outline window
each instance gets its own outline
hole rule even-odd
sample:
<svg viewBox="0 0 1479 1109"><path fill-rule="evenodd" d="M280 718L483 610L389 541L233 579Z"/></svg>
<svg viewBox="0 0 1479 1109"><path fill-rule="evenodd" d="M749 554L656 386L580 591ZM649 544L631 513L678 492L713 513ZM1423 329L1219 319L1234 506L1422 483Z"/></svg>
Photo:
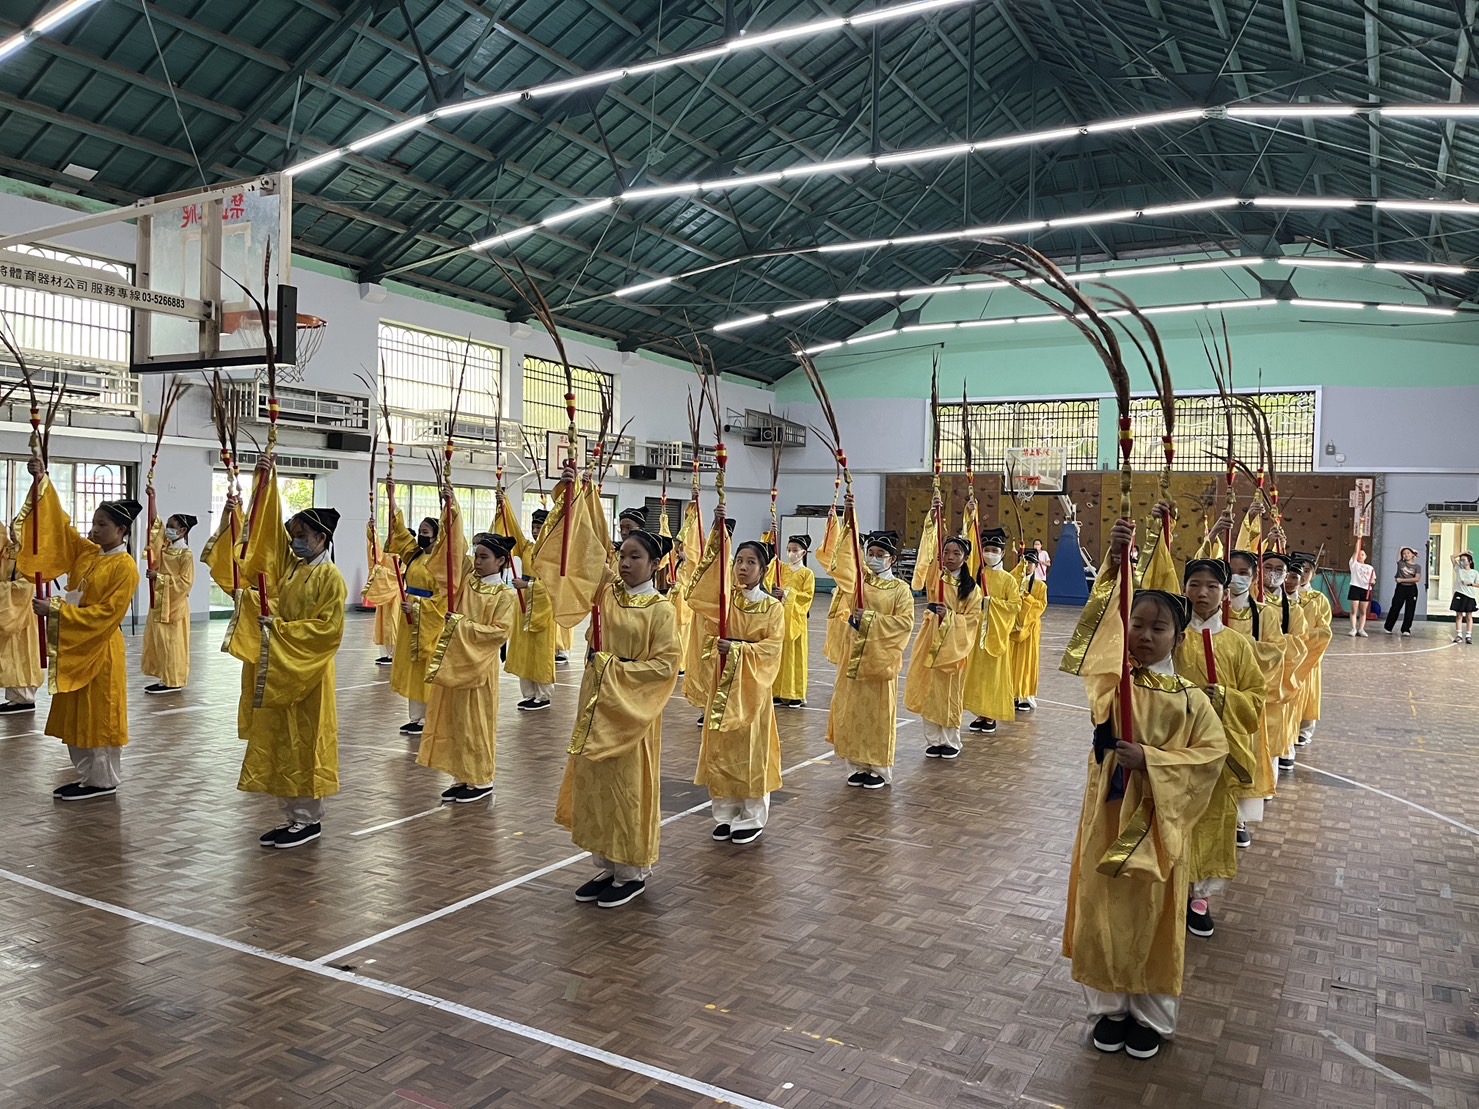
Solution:
<svg viewBox="0 0 1479 1109"><path fill-rule="evenodd" d="M315 506L315 485L313 476L299 476L279 472L277 478L281 509L285 520L300 511ZM215 470L212 475L211 511L209 519L200 521L190 536L190 544L198 553L221 522L227 493L227 474L222 470ZM210 609L213 615L227 616L234 608L233 599L212 580L210 595ZM243 485L244 511L250 511L250 484L253 476L249 472L242 475ZM159 504L161 514L172 512L171 506ZM336 544L345 540L343 532L335 536Z"/></svg>
<svg viewBox="0 0 1479 1109"><path fill-rule="evenodd" d="M0 308L22 351L73 363L128 365L130 340L129 310L120 305L73 296L51 293L20 286L0 285ZM106 273L129 283L133 281L131 266L71 251L17 244L9 249L16 253Z"/></svg>
<svg viewBox="0 0 1479 1109"><path fill-rule="evenodd" d="M1175 456L1173 470L1180 472L1205 472L1223 470L1227 443L1226 411L1219 395L1179 396L1176 401ZM1316 394L1306 391L1256 394L1248 394L1268 417L1272 441L1274 469L1277 473L1310 472L1314 467ZM1132 460L1136 470L1160 469L1164 464L1161 440L1165 425L1159 401L1154 398L1132 399L1132 425L1135 439ZM1234 455L1252 470L1257 471L1261 449L1251 423L1245 415L1234 418Z"/></svg>
<svg viewBox="0 0 1479 1109"><path fill-rule="evenodd" d="M477 533L488 530L494 521L496 509L496 490L492 488L454 486L454 492L461 510L465 535L469 544ZM439 519L441 515L440 495L436 487L428 484L398 482L396 484L396 500L408 528L414 532L423 518ZM377 530L383 541L388 527L388 503L382 479L377 505Z"/></svg>
<svg viewBox="0 0 1479 1109"><path fill-rule="evenodd" d="M61 502L80 532L86 533L99 503L129 496L131 469L119 463L72 462L53 459L49 467L49 476ZM31 482L26 459L0 460L5 486L8 519L13 519L29 501ZM140 523L131 533L136 550L144 532Z"/></svg>
<svg viewBox="0 0 1479 1109"><path fill-rule="evenodd" d="M664 513L661 497L646 497L644 506L646 514L646 529L655 534L659 533L660 522ZM666 506L666 514L671 535L676 537L681 529L682 521L687 501L670 497Z"/></svg>
<svg viewBox="0 0 1479 1109"><path fill-rule="evenodd" d="M541 450L545 432L566 432L569 424L565 401L566 385L563 367L558 363L526 355L524 362L523 391L523 426L532 435L536 433ZM599 432L602 390L615 401L615 377L611 374L578 366L573 368L573 382L576 399L576 423L578 431L593 437Z"/></svg>
<svg viewBox="0 0 1479 1109"><path fill-rule="evenodd" d="M445 437L445 415L450 411L459 378L466 364L458 416L491 420L501 416L504 350L493 345L381 321L379 327L379 349L382 381L393 422L391 433L398 444Z"/></svg>
<svg viewBox="0 0 1479 1109"><path fill-rule="evenodd" d="M1098 400L1055 400L970 403L968 407L974 468L977 473L1003 471L1007 447L1054 446L1064 449L1069 471L1098 469L1099 404ZM945 471L960 472L965 468L962 444L962 405L945 403L941 407L941 452Z"/></svg>

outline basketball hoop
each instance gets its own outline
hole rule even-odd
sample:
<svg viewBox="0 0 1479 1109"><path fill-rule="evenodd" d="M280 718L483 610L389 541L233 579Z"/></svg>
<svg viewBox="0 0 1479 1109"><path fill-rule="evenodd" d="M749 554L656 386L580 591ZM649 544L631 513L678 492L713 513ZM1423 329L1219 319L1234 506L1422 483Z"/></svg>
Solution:
<svg viewBox="0 0 1479 1109"><path fill-rule="evenodd" d="M1004 460L1005 488L1025 506L1039 493L1063 493L1067 462L1065 449L1059 447L1043 446L1039 447L1011 447L1006 449Z"/></svg>
<svg viewBox="0 0 1479 1109"><path fill-rule="evenodd" d="M307 365L321 347L326 332L327 320L303 312L296 315L296 363L278 364L278 380L287 383L302 383ZM265 347L261 316L254 308L246 310L228 310L222 314L222 334L240 337L237 345L247 348ZM259 378L266 373L265 365L256 370Z"/></svg>

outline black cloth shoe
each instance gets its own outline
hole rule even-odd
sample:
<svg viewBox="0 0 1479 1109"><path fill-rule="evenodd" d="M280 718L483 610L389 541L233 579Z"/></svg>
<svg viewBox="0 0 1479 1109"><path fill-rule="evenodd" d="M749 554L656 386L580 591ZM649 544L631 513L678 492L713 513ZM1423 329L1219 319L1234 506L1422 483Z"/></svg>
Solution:
<svg viewBox="0 0 1479 1109"><path fill-rule="evenodd" d="M736 845L743 845L752 843L759 839L764 829L758 828L736 830L731 833L730 842Z"/></svg>
<svg viewBox="0 0 1479 1109"><path fill-rule="evenodd" d="M493 786L483 787L476 787L469 785L462 785L457 788L452 801L459 804L476 802L492 797L494 790Z"/></svg>
<svg viewBox="0 0 1479 1109"><path fill-rule="evenodd" d="M322 826L318 823L307 824L295 822L279 833L273 845L275 849L289 849L304 845L320 838Z"/></svg>
<svg viewBox="0 0 1479 1109"><path fill-rule="evenodd" d="M551 700L529 700L526 705L518 706L526 711L537 711L549 708L551 704Z"/></svg>
<svg viewBox="0 0 1479 1109"><path fill-rule="evenodd" d="M626 904L644 892L645 888L645 880L636 880L619 884L613 883L600 893L597 899L598 907L605 909L618 907Z"/></svg>
<svg viewBox="0 0 1479 1109"><path fill-rule="evenodd" d="M1129 1056L1139 1059L1153 1058L1159 1051L1162 1040L1160 1033L1130 1017L1128 1022L1130 1026L1126 1031L1125 1050Z"/></svg>
<svg viewBox="0 0 1479 1109"><path fill-rule="evenodd" d="M883 788L887 783L884 777L880 775L871 773L863 774L863 779L861 783L862 788L869 790L874 790Z"/></svg>
<svg viewBox="0 0 1479 1109"><path fill-rule="evenodd" d="M869 776L864 772L856 772L848 776L847 781L847 786L859 787L863 786L865 779Z"/></svg>
<svg viewBox="0 0 1479 1109"><path fill-rule="evenodd" d="M1131 1021L1127 1014L1117 1016L1109 1015L1101 1016L1094 1026L1092 1037L1093 1046L1101 1052L1110 1053L1118 1052L1124 1048Z"/></svg>
<svg viewBox="0 0 1479 1109"><path fill-rule="evenodd" d="M961 750L943 744L939 746L939 758L946 760L958 759Z"/></svg>
<svg viewBox="0 0 1479 1109"><path fill-rule="evenodd" d="M614 883L614 875L599 875L578 888L575 893L575 899L579 902L587 903L597 901L601 894Z"/></svg>
<svg viewBox="0 0 1479 1109"><path fill-rule="evenodd" d="M517 702L516 709L520 711L527 711L534 703L532 699L524 699Z"/></svg>
<svg viewBox="0 0 1479 1109"><path fill-rule="evenodd" d="M565 652L556 652L555 659L557 665L566 665L569 661L568 654Z"/></svg>
<svg viewBox="0 0 1479 1109"><path fill-rule="evenodd" d="M400 733L408 735L420 735L423 731L424 725L424 721L410 721L399 729Z"/></svg>
<svg viewBox="0 0 1479 1109"><path fill-rule="evenodd" d="M36 705L32 702L4 702L0 707L0 714L10 714L34 712Z"/></svg>
<svg viewBox="0 0 1479 1109"><path fill-rule="evenodd" d="M1244 827L1238 827L1236 831L1236 848L1247 848L1251 846L1252 840L1250 831Z"/></svg>
<svg viewBox="0 0 1479 1109"><path fill-rule="evenodd" d="M702 728L704 724L705 717L702 715L697 718L696 725L697 727Z"/></svg>
<svg viewBox="0 0 1479 1109"><path fill-rule="evenodd" d="M440 796L443 803L449 803L454 801L459 790L463 788L464 783L456 783L442 792Z"/></svg>
<svg viewBox="0 0 1479 1109"><path fill-rule="evenodd" d="M790 700L786 702L787 707L793 709L799 709L805 707L806 703L804 700Z"/></svg>
<svg viewBox="0 0 1479 1109"><path fill-rule="evenodd" d="M154 683L144 688L144 692L151 695L160 694L171 693L180 691L183 687L179 687L169 686L162 683Z"/></svg>
<svg viewBox="0 0 1479 1109"><path fill-rule="evenodd" d="M1203 938L1211 937L1214 933L1214 925L1209 911L1197 912L1194 907L1198 899L1194 899L1188 903L1186 925L1188 932L1195 936Z"/></svg>
<svg viewBox="0 0 1479 1109"><path fill-rule="evenodd" d="M1308 746L1312 741L1312 736L1301 733L1297 737L1294 743L1294 747L1301 747Z"/></svg>
<svg viewBox="0 0 1479 1109"><path fill-rule="evenodd" d="M928 758L938 758L942 757L943 745L928 745L925 750L925 756Z"/></svg>
<svg viewBox="0 0 1479 1109"><path fill-rule="evenodd" d="M1295 759L1280 757L1277 761L1279 771L1281 772L1294 770L1296 764Z"/></svg>
<svg viewBox="0 0 1479 1109"><path fill-rule="evenodd" d="M978 729L981 734L994 734L997 730L997 721L988 718L980 722L982 726Z"/></svg>
<svg viewBox="0 0 1479 1109"><path fill-rule="evenodd" d="M974 732L980 732L984 730L987 722L984 718L977 717L968 727L968 730Z"/></svg>
<svg viewBox="0 0 1479 1109"><path fill-rule="evenodd" d="M730 840L731 836L731 825L727 823L717 825L713 830L711 838L716 842L726 842Z"/></svg>
<svg viewBox="0 0 1479 1109"><path fill-rule="evenodd" d="M1022 700L1017 700L1015 703L1015 709L1019 712L1025 712L1032 711L1033 706L1029 702Z"/></svg>
<svg viewBox="0 0 1479 1109"><path fill-rule="evenodd" d="M268 831L259 837L259 845L265 848L270 848L275 847L278 836L289 829L291 823L284 823Z"/></svg>
<svg viewBox="0 0 1479 1109"><path fill-rule="evenodd" d="M116 787L102 787L88 786L81 783L73 783L63 786L53 791L54 799L65 801L79 801L99 797L110 796L116 793Z"/></svg>
<svg viewBox="0 0 1479 1109"><path fill-rule="evenodd" d="M778 697L773 697L772 702L773 706L777 707L781 706L785 703L784 700Z"/></svg>
<svg viewBox="0 0 1479 1109"><path fill-rule="evenodd" d="M388 656L381 656L375 660L375 665L380 666L389 666L393 664L393 657L386 655Z"/></svg>

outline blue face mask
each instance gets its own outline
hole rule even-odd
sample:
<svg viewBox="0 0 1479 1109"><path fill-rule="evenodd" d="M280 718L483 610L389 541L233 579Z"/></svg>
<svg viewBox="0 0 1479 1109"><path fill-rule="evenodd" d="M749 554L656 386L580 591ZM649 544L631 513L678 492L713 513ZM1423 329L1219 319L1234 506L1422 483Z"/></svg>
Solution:
<svg viewBox="0 0 1479 1109"><path fill-rule="evenodd" d="M316 557L316 553L313 549L311 541L305 538L292 538L291 547L295 556L304 561L309 561Z"/></svg>

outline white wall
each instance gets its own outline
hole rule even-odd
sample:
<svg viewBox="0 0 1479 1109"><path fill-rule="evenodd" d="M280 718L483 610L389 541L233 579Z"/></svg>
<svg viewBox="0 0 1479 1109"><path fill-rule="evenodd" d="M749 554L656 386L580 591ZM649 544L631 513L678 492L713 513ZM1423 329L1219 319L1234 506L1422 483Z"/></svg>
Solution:
<svg viewBox="0 0 1479 1109"><path fill-rule="evenodd" d="M505 409L515 419L522 413L522 359L526 354L553 359L555 347L543 330L518 340L507 322L488 311L392 285L386 301L377 305L363 302L351 277L296 258L293 282L299 286L299 310L328 320L327 338L306 372L306 386L347 393L365 392L355 373L372 377L377 363L377 325L381 319L496 344L506 350ZM698 382L690 369L644 355L625 365L622 354L570 332L565 337L571 359L616 375L618 422L632 421L629 431L639 442L687 440L687 394ZM209 533L210 453L217 446L210 423L208 394L203 387L191 389L174 412L155 476L160 513L190 512L202 520L191 544L198 550ZM336 558L356 599L368 569L362 536L369 517L367 454L326 451L324 434L283 426L279 452L334 458L339 470L316 475L315 501L341 511ZM56 459L95 459L127 463L139 467L139 497L152 443L135 421L78 414L74 423L110 426L55 429L51 452ZM741 445L738 435L729 435L728 505L740 535L756 535L769 525L769 452ZM0 234L60 224L78 214L67 208L0 191ZM134 261L134 228L121 223L52 240L58 245L127 262ZM24 407L0 411L0 456L26 456L29 432ZM773 393L725 380L720 397L727 412L772 408ZM495 483L491 455L480 455L472 465L462 454L454 466L458 483L490 487ZM623 507L660 494L660 484L611 479L605 488ZM398 454L397 480L431 482L430 465ZM198 617L209 611L209 583L202 567L191 605ZM144 408L149 415L159 410L158 379L144 380ZM713 507L713 477L704 476L706 512ZM689 496L686 479L669 490L676 499ZM261 440L265 428L249 428Z"/></svg>

